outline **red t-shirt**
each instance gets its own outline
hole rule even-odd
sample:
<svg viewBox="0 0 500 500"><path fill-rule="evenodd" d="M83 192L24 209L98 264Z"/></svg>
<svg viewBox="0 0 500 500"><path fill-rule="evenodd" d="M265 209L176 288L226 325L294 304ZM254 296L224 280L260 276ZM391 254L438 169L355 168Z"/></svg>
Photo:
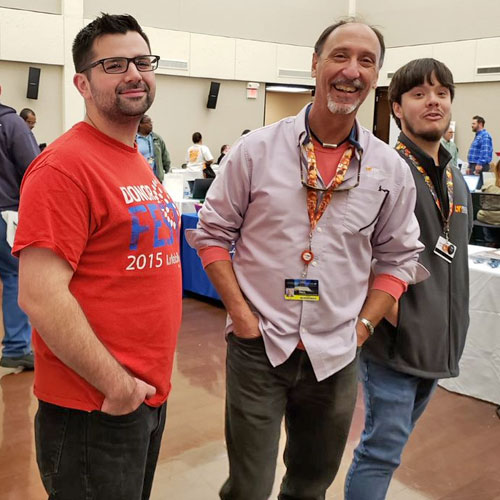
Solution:
<svg viewBox="0 0 500 500"><path fill-rule="evenodd" d="M22 182L19 221L13 253L17 255L24 248L30 246L49 248L69 263L74 271L69 287L82 309L95 333L117 360L135 376L156 387L158 393L146 402L154 407L162 404L168 396L176 338L181 319L182 291L179 246L180 217L173 202L138 151L103 134L86 123L80 122L52 144L31 164ZM34 328L33 338L36 354L34 394L41 400L61 406L89 411L102 408L103 395L53 355Z"/></svg>

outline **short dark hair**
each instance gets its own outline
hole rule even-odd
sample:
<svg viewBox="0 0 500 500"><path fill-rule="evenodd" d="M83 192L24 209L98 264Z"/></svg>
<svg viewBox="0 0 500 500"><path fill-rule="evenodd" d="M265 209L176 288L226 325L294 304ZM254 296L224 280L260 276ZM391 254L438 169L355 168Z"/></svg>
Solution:
<svg viewBox="0 0 500 500"><path fill-rule="evenodd" d="M125 34L130 31L134 31L140 34L145 41L151 53L150 43L148 38L135 18L129 15L112 15L101 12L101 16L97 18L82 29L77 35L73 43L72 50L74 66L77 73L90 64L94 56L93 51L93 45L95 40L101 36L108 34Z"/></svg>
<svg viewBox="0 0 500 500"><path fill-rule="evenodd" d="M315 53L319 56L320 55L327 40L331 33L340 27L349 24L363 24L369 27L375 34L379 42L381 51L379 63L379 68L382 67L385 55L385 43L384 38L381 32L375 27L367 24L355 17L348 17L344 18L329 26L324 30L316 42L314 48Z"/></svg>
<svg viewBox="0 0 500 500"><path fill-rule="evenodd" d="M484 118L478 115L477 115L473 117L473 120L475 120L483 126L485 125L485 121Z"/></svg>
<svg viewBox="0 0 500 500"><path fill-rule="evenodd" d="M453 101L455 88L452 74L448 67L443 63L433 58L419 58L411 61L397 70L393 76L388 91L389 101L392 115L398 126L401 130L401 120L394 114L393 103L401 104L402 95L411 90L411 89L424 83L432 83L431 79L434 74L439 83L450 91L451 100Z"/></svg>
<svg viewBox="0 0 500 500"><path fill-rule="evenodd" d="M19 115L22 119L26 121L26 120L31 114L35 116L36 116L34 111L32 109L28 108L23 108L19 114Z"/></svg>
<svg viewBox="0 0 500 500"><path fill-rule="evenodd" d="M145 120L150 119L149 115L145 114L141 117L141 118L139 123L143 123Z"/></svg>
<svg viewBox="0 0 500 500"><path fill-rule="evenodd" d="M197 132L194 132L192 136L192 142L196 144L197 143L198 143L202 140L202 136L201 133Z"/></svg>

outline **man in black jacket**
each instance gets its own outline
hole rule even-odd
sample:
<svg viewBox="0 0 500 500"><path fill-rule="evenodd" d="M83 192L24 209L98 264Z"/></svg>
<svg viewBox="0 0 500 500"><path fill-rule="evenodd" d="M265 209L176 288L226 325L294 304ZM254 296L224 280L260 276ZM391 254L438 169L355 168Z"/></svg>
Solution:
<svg viewBox="0 0 500 500"><path fill-rule="evenodd" d="M469 192L458 169L450 165L451 154L440 144L440 139L449 126L454 89L453 76L444 64L433 59L419 59L410 62L396 72L389 87L389 97L393 116L401 130L396 149L411 169L417 190L416 214L421 230L420 240L426 247L420 255L420 262L430 271L430 278L415 285L410 285L392 311L376 328L373 336L363 345L360 366L365 399L365 428L346 479L345 500L384 500L395 469L399 466L402 452L418 418L422 415L435 389L439 378L458 376L458 363L463 350L469 319L468 310L469 286L467 245L472 227L472 205Z"/></svg>
<svg viewBox="0 0 500 500"><path fill-rule="evenodd" d="M2 356L0 360L0 366L12 368L21 367L28 369L33 369L33 355L31 351L31 327L26 314L18 306L18 260L11 255L11 228L16 225L17 214L19 203L19 191L23 175L30 163L40 152L33 135L24 120L18 116L13 108L0 104L0 260L0 276L3 287L2 303L4 334Z"/></svg>

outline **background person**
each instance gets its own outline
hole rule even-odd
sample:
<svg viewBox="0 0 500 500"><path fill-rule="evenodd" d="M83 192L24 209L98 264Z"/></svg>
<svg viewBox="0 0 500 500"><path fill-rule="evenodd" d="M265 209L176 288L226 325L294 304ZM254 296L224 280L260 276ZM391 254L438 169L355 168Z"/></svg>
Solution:
<svg viewBox="0 0 500 500"><path fill-rule="evenodd" d="M490 165L493 155L493 146L491 136L484 127L485 121L483 117L477 115L473 117L471 128L475 135L474 139L470 147L468 154L468 163L467 174L470 175L472 174L479 175L481 178L476 189L480 189L483 184L483 178L482 173L489 171Z"/></svg>
<svg viewBox="0 0 500 500"><path fill-rule="evenodd" d="M219 166L222 160L229 151L230 150L230 146L226 144L222 146L220 150L220 155L218 158L216 163L217 163Z"/></svg>
<svg viewBox="0 0 500 500"><path fill-rule="evenodd" d="M35 127L36 123L36 117L35 113L32 109L28 108L23 108L19 114L20 116L26 123L30 129L31 130Z"/></svg>
<svg viewBox="0 0 500 500"><path fill-rule="evenodd" d="M443 136L441 142L446 149L447 149L451 156L451 166L458 167L458 148L453 139L454 135L454 131L450 126Z"/></svg>
<svg viewBox="0 0 500 500"><path fill-rule="evenodd" d="M193 172L203 172L208 166L212 170L210 166L213 162L214 158L207 146L203 145L201 133L195 132L192 136L193 145L188 148L187 153L187 170Z"/></svg>
<svg viewBox="0 0 500 500"><path fill-rule="evenodd" d="M494 179L488 181L482 186L481 191L485 193L498 195L496 196L488 196L482 197L481 204L482 209L477 212L477 219L481 222L499 226L498 228L492 228L482 227L485 240L487 246L491 246L496 248L500 247L500 161L493 166L493 171L495 175Z"/></svg>
<svg viewBox="0 0 500 500"><path fill-rule="evenodd" d="M4 332L2 356L0 360L0 366L11 368L21 367L27 369L34 369L34 359L31 347L31 327L27 316L18 304L18 279L19 265L18 260L11 255L11 242L7 241L8 224L13 228L17 223L17 215L19 204L19 193L22 180L26 170L31 162L40 152L33 134L13 108L0 103L0 278L2 282L2 307Z"/></svg>
<svg viewBox="0 0 500 500"><path fill-rule="evenodd" d="M169 154L162 138L153 131L153 123L151 119L148 115L144 115L139 122L138 131L136 138L137 144L139 151L144 157L152 169L156 177L162 182L165 174L169 172L171 163Z"/></svg>

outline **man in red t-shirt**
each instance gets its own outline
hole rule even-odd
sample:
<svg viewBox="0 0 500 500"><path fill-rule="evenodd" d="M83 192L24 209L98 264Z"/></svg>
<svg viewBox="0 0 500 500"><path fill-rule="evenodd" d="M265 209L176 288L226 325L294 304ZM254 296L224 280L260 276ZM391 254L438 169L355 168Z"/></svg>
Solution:
<svg viewBox="0 0 500 500"><path fill-rule="evenodd" d="M22 182L18 229L13 252L20 257L20 304L32 320L35 352L35 394L40 402L35 421L37 460L47 493L61 499L95 498L139 500L149 498L164 425L175 344L181 317L181 280L179 250L179 215L172 201L136 148L135 135L139 120L152 103L155 95L155 71L159 57L151 54L149 40L133 17L104 14L81 30L73 43L74 83L86 103L86 118L54 142L32 163Z"/></svg>

